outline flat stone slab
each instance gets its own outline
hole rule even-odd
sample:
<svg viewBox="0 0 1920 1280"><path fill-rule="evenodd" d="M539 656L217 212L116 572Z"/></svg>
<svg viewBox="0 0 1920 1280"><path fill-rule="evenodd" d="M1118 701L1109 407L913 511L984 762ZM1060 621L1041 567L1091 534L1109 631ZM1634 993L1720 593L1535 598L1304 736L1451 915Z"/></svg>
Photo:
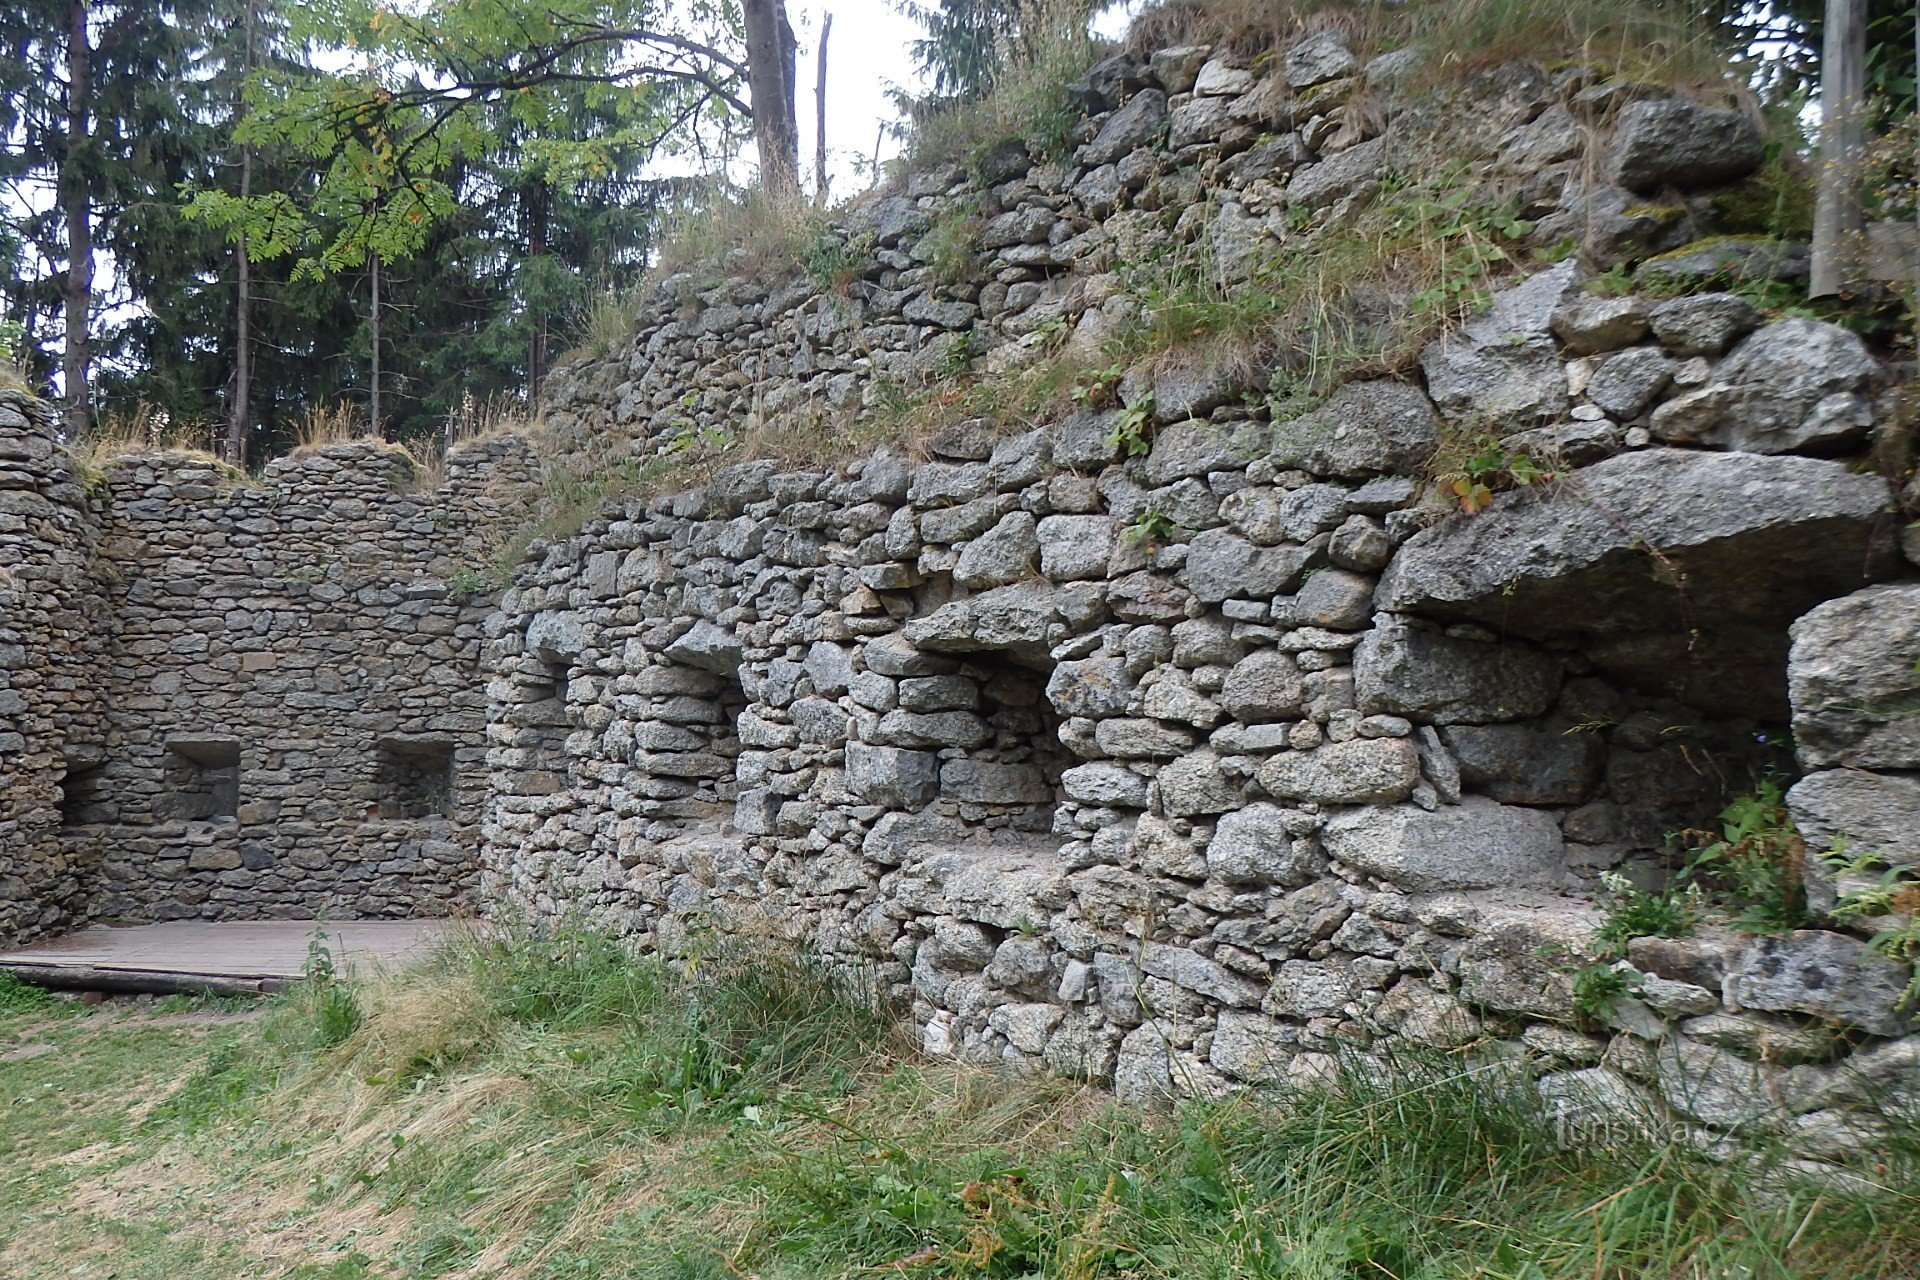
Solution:
<svg viewBox="0 0 1920 1280"><path fill-rule="evenodd" d="M317 923L291 920L251 922L182 921L132 925L100 925L0 954L0 969L22 980L51 987L122 992L207 992L221 994L276 991L303 978L315 933L322 932L337 972L368 976L419 961L452 935L458 925L448 920L378 920Z"/></svg>

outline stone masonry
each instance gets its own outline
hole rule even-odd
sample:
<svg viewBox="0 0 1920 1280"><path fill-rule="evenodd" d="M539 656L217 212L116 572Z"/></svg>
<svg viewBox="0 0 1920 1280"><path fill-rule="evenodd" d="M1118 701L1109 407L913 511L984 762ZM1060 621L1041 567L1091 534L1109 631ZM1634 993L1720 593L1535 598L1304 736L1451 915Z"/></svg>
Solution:
<svg viewBox="0 0 1920 1280"><path fill-rule="evenodd" d="M20 613L28 631L0 647L0 667L15 688L6 727L28 740L24 752L8 751L6 851L33 879L0 900L40 908L0 922L0 937L21 937L97 917L130 919L405 916L472 907L475 835L484 792L483 697L476 673L487 600L457 587L483 561L517 487L534 473L524 442L510 438L454 449L439 487L419 486L410 456L376 441L331 445L275 461L253 482L195 454L116 458L87 487L78 482L43 429L0 437L25 513L27 539L0 528L35 607Z"/></svg>
<svg viewBox="0 0 1920 1280"><path fill-rule="evenodd" d="M1891 723L1913 691L1911 645L1884 639L1915 589L1888 483L1861 465L1891 377L1858 337L1832 324L1766 317L1735 294L1674 288L1676 249L1710 227L1706 196L1759 162L1758 134L1738 113L1518 64L1477 75L1447 101L1498 140L1490 165L1523 180L1542 244L1575 235L1584 251L1499 293L1485 313L1425 350L1412 379L1353 381L1306 416L1275 422L1238 365L1188 358L1128 369L1112 409L1082 408L1006 436L963 422L926 445L812 468L742 461L697 490L620 506L534 555L503 600L489 657L494 786L484 832L485 901L539 914L584 913L666 951L712 929L778 933L878 971L912 1013L928 1053L1106 1079L1135 1100L1320 1076L1344 1053L1474 1044L1536 1062L1545 1101L1566 1120L1785 1130L1814 1156L1839 1157L1874 1132L1866 1097L1915 1099L1920 1051L1903 971L1842 930L1637 940L1618 967L1631 992L1595 1017L1574 1010L1573 975L1598 962L1596 876L1660 879L1671 832L1700 827L1767 772L1805 768L1795 812L1833 794L1832 828L1868 829L1879 810L1858 789L1907 785L1897 731L1857 723L1860 689ZM839 233L871 258L849 288L715 268L662 280L630 347L556 373L549 421L564 438L643 459L798 416L861 414L962 364L987 373L1093 352L1137 311L1131 264L1170 249L1205 252L1227 287L1253 288L1262 245L1340 225L1420 143L1422 112L1345 109L1406 66L1394 55L1364 67L1326 37L1263 70L1191 47L1101 63L1076 90L1091 107L1072 160L1039 164L1008 147L861 205ZM1548 463L1559 478L1453 512L1422 478L1442 441L1473 430ZM935 231L978 218L971 271L935 271ZM1594 270L1641 264L1647 293L1584 289ZM1147 422L1144 455L1126 450L1121 415ZM1901 855L1913 814L1899 809L1888 854Z"/></svg>
<svg viewBox="0 0 1920 1280"><path fill-rule="evenodd" d="M89 490L72 480L29 401L0 398L0 746L1 935L23 936L98 915L404 914L476 903L499 916L584 916L669 954L714 934L774 934L879 975L934 1055L1089 1077L1138 1102L1325 1076L1344 1055L1466 1047L1533 1063L1544 1102L1569 1125L1661 1124L1700 1136L1766 1127L1831 1160L1871 1144L1885 1107L1920 1106L1920 1040L1906 970L1830 919L1779 937L1711 927L1602 954L1600 876L1651 884L1671 872L1670 838L1782 771L1808 844L1918 866L1920 549L1870 456L1900 371L1843 327L1762 312L1686 272L1796 269L1712 241L1711 197L1760 163L1760 134L1743 115L1574 69L1510 65L1475 74L1438 98L1438 116L1469 124L1541 246L1578 246L1510 284L1397 378L1360 376L1301 416L1274 415L1262 371L1200 351L1133 365L1100 400L1008 430L960 421L921 445L791 466L738 454L696 489L610 503L570 535L536 543L497 602L454 589L505 528L537 462L513 439L456 452L441 487L413 488L403 456L368 443L277 461L256 484L183 457L125 459ZM868 414L945 378L1102 355L1142 308L1140 262L1197 254L1224 289L1259 289L1262 256L1291 237L1335 236L1431 144L1435 99L1395 97L1408 54L1362 62L1324 32L1268 61L1195 47L1107 58L1073 88L1085 110L1071 157L1042 163L1007 144L854 205L835 223L851 282L717 265L660 280L628 345L555 371L548 390L549 463L667 461L701 442ZM1554 472L1463 512L1432 483L1435 453L1470 439ZM1575 975L1606 962L1628 990L1603 1008L1576 1008ZM1817 910L1847 887L1812 868Z"/></svg>

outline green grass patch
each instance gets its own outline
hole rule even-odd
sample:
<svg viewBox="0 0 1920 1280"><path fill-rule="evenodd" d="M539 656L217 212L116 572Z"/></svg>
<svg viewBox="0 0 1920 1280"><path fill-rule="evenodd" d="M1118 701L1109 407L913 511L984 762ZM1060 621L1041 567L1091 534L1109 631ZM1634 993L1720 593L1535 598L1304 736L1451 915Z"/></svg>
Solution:
<svg viewBox="0 0 1920 1280"><path fill-rule="evenodd" d="M333 1047L313 988L281 995L239 1024L220 1011L131 1013L108 1006L66 1019L0 1013L0 1037L58 1035L61 1051L0 1070L0 1139L11 1155L0 1180L0 1274L237 1277L802 1277L855 1276L1404 1278L1897 1277L1920 1265L1920 1140L1902 1130L1856 1180L1793 1181L1782 1152L1755 1138L1729 1164L1676 1140L1616 1135L1612 1145L1571 1147L1535 1104L1523 1069L1466 1056L1411 1059L1391 1070L1351 1068L1331 1088L1194 1103L1169 1114L1123 1106L1088 1086L913 1059L866 982L770 945L670 961L638 957L594 931L560 928L462 943L413 973L355 990L364 1017Z"/></svg>

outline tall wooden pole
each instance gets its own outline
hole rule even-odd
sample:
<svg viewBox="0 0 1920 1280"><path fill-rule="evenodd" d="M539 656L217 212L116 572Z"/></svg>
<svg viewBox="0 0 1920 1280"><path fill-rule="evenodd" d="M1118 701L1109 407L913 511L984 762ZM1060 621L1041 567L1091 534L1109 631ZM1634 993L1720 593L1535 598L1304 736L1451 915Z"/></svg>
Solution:
<svg viewBox="0 0 1920 1280"><path fill-rule="evenodd" d="M1865 140L1866 0L1826 0L1821 72L1821 135L1809 294L1813 297L1833 296L1857 284L1865 234L1860 179Z"/></svg>
<svg viewBox="0 0 1920 1280"><path fill-rule="evenodd" d="M250 253L246 233L242 230L236 241L236 313L233 385L225 451L227 460L235 466L245 466L247 434L251 413L250 395L252 374L251 359L252 330L251 325L252 290ZM245 82L253 70L254 54L255 0L246 0L243 17L242 87L236 110L236 125L244 121L246 114ZM253 150L250 143L241 143L240 197L243 203L251 197Z"/></svg>

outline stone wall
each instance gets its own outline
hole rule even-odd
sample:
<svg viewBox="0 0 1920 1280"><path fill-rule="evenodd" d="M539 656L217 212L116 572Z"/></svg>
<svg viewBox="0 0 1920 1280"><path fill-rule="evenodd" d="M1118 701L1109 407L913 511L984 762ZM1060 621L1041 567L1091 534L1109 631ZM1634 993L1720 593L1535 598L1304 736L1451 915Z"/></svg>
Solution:
<svg viewBox="0 0 1920 1280"><path fill-rule="evenodd" d="M1352 381L1306 416L1275 422L1240 368L1202 356L1129 369L1112 409L1081 408L1011 435L958 423L911 458L893 449L814 468L744 462L693 491L623 505L535 554L503 601L488 659L492 789L483 833L488 903L538 913L585 912L664 950L715 929L777 932L877 969L912 1012L928 1052L1110 1079L1131 1100L1317 1075L1343 1051L1476 1043L1536 1061L1548 1100L1570 1118L1639 1112L1709 1132L1774 1123L1825 1157L1858 1146L1869 1085L1912 1089L1920 1044L1900 995L1906 973L1842 931L1638 940L1621 965L1631 992L1597 1015L1574 1008L1574 974L1598 962L1596 876L1661 877L1668 833L1703 824L1766 771L1796 767L1781 745L1809 713L1794 619L1848 593L1877 619L1911 583L1888 484L1861 464L1891 376L1856 336L1832 324L1765 317L1732 293L1674 293L1674 263L1731 262L1721 241L1662 255L1699 230L1711 188L1758 163L1758 137L1740 116L1584 76L1505 66L1476 79L1454 102L1500 136L1497 163L1530 174L1541 235L1582 234L1586 252L1501 291L1485 314L1428 348L1410 378ZM847 219L846 238L872 255L845 292L794 279L689 274L663 281L630 349L555 374L552 424L582 444L626 436L641 457L821 414L868 411L913 381L1097 348L1137 307L1121 267L1142 243L1204 245L1232 288L1263 238L1317 233L1371 197L1418 122L1345 104L1401 63L1359 64L1319 36L1259 72L1193 48L1095 67L1072 163L988 155L982 176L923 174ZM1460 513L1426 479L1436 449L1482 431L1558 473ZM982 247L964 283L937 277L924 238L955 206L982 210ZM1583 289L1594 269L1642 263L1643 293ZM1152 439L1133 457L1121 415Z"/></svg>
<svg viewBox="0 0 1920 1280"><path fill-rule="evenodd" d="M454 449L439 482L422 484L409 454L378 442L345 442L274 460L254 482L195 455L132 457L110 462L102 484L109 626L98 636L94 678L106 711L102 736L85 744L90 768L68 771L66 844L98 869L89 900L94 914L138 919L441 915L471 900L476 825L484 790L481 689L475 671L489 599L476 593L505 505L533 466L522 440L508 438Z"/></svg>
<svg viewBox="0 0 1920 1280"><path fill-rule="evenodd" d="M408 453L376 441L349 442L299 452L249 479L199 454L163 453L112 458L84 487L55 441L53 419L38 402L9 395L0 408L0 466L4 464L8 608L0 617L0 731L6 782L0 833L9 864L0 888L0 941L100 919L410 916L471 908L485 782L480 648L490 604L483 572L539 468L523 440L511 437L456 446L439 476L422 474Z"/></svg>
<svg viewBox="0 0 1920 1280"><path fill-rule="evenodd" d="M19 392L0 390L0 946L60 929L87 914L87 887L92 870L80 852L62 844L61 780L72 761L87 759L83 743L100 732L101 710L90 675L90 648L101 621L100 585L89 571L97 540L97 523L86 493L53 445L54 414L50 407Z"/></svg>

